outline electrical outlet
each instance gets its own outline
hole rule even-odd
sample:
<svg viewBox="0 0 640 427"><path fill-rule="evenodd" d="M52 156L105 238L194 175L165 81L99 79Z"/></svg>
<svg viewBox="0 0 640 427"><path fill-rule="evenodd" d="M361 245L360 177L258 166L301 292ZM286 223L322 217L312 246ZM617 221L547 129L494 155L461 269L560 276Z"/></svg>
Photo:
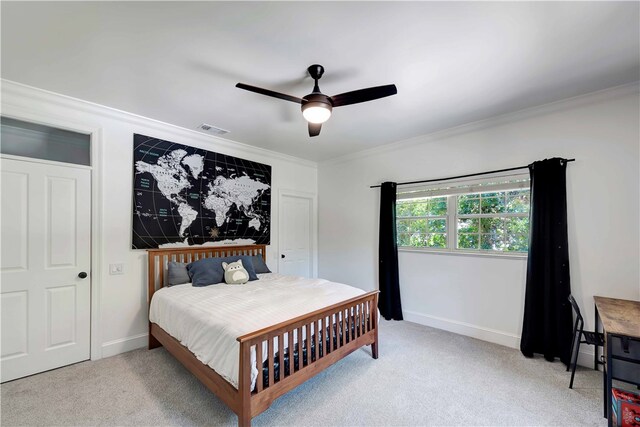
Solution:
<svg viewBox="0 0 640 427"><path fill-rule="evenodd" d="M124 266L121 262L116 264L110 264L109 267L109 274L112 275L120 275L124 274Z"/></svg>

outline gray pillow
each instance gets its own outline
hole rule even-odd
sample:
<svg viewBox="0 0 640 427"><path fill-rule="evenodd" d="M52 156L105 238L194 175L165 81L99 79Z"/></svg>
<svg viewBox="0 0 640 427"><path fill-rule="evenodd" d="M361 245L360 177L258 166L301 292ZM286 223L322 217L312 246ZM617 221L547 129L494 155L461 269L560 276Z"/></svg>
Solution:
<svg viewBox="0 0 640 427"><path fill-rule="evenodd" d="M255 270L256 274L268 273L272 273L271 272L260 254L252 257L253 266Z"/></svg>
<svg viewBox="0 0 640 427"><path fill-rule="evenodd" d="M224 270L222 266L222 262L231 263L242 259L243 266L247 271L249 275L249 281L258 280L252 261L252 256L229 256L231 257L211 258L205 258L191 263L186 266L193 286L198 287L207 286L224 282Z"/></svg>
<svg viewBox="0 0 640 427"><path fill-rule="evenodd" d="M186 263L174 262L169 261L168 266L168 286L183 284L192 282L189 276Z"/></svg>

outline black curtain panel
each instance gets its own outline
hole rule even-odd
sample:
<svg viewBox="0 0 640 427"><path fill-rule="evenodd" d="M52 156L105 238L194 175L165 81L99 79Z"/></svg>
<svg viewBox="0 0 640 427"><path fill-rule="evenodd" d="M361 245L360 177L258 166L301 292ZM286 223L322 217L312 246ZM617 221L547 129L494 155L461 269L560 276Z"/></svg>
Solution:
<svg viewBox="0 0 640 427"><path fill-rule="evenodd" d="M569 254L567 228L566 175L566 159L553 158L535 162L529 166L531 193L530 232L523 326L520 347L522 353L527 357L533 357L534 353L543 354L546 360L553 361L556 356L565 364L569 365L572 334L572 312L568 299L570 288Z"/></svg>
<svg viewBox="0 0 640 427"><path fill-rule="evenodd" d="M380 211L379 244L379 307L381 315L388 320L403 320L401 302L399 283L397 242L396 219L396 192L397 184L393 182L384 182L381 186Z"/></svg>

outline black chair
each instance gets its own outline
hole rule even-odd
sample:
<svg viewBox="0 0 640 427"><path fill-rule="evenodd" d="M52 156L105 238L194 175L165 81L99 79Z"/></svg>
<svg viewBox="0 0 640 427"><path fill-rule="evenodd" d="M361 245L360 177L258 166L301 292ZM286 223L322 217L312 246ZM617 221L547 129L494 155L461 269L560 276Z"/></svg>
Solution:
<svg viewBox="0 0 640 427"><path fill-rule="evenodd" d="M603 334L598 332L584 331L584 321L577 303L573 297L569 295L568 299L576 315L576 319L574 324L572 345L571 346L571 359L570 363L567 367L567 372L571 367L572 371L571 378L569 387L572 388L573 384L580 344L583 343L596 346L604 347L604 338ZM594 360L594 369L597 370L597 365L605 363L601 361Z"/></svg>

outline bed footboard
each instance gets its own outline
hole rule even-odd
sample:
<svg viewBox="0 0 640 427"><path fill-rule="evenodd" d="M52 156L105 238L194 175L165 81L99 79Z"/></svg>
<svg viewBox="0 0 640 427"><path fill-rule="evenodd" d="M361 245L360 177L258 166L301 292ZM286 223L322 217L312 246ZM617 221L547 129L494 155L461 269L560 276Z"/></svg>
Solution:
<svg viewBox="0 0 640 427"><path fill-rule="evenodd" d="M274 400L362 346L372 345L372 358L378 358L378 312L377 307L378 291L373 291L348 300L246 335L239 337L240 351L239 393L240 397L239 425L243 426L250 425L251 419L268 408ZM254 390L251 392L251 350L255 351L258 368L258 376ZM266 361L261 363L266 349Z"/></svg>

